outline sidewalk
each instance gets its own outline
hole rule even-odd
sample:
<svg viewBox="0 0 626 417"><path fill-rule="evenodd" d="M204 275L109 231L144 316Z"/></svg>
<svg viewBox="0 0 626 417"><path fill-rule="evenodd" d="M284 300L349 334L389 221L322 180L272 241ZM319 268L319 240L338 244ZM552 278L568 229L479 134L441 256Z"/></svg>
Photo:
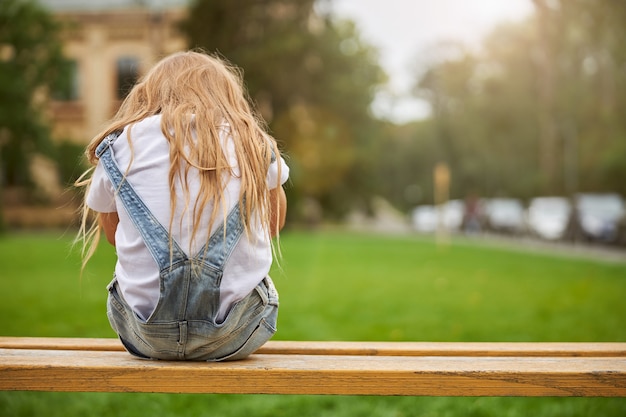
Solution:
<svg viewBox="0 0 626 417"><path fill-rule="evenodd" d="M483 233L475 236L457 235L453 235L449 237L457 243L467 242L469 244L475 244L500 247L537 253L548 253L566 257L596 260L607 262L626 263L626 248L622 247L588 243L584 243L552 242L529 237L516 237L493 234Z"/></svg>

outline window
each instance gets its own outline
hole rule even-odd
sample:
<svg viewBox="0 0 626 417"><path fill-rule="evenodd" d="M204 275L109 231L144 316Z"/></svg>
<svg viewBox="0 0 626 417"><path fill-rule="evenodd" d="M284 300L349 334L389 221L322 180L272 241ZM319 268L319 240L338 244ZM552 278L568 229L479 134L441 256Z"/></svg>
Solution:
<svg viewBox="0 0 626 417"><path fill-rule="evenodd" d="M125 98L132 88L138 79L138 60L134 57L122 57L117 60L117 98L121 100Z"/></svg>

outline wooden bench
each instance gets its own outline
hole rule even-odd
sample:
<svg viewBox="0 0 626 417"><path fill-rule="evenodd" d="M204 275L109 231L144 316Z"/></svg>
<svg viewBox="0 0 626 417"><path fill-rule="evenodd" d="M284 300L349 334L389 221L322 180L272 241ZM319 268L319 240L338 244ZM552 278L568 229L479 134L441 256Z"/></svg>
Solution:
<svg viewBox="0 0 626 417"><path fill-rule="evenodd" d="M236 362L214 363L152 361L135 359L125 352L117 339L80 339L0 337L0 390L113 392L219 393L378 395L453 396L571 396L626 397L626 343L434 343L412 342L301 342L271 341L247 360Z"/></svg>

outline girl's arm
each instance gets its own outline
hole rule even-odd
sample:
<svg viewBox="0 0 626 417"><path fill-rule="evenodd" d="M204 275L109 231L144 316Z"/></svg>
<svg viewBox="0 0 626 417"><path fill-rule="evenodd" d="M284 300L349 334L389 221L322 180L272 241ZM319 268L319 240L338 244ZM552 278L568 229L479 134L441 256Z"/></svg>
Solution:
<svg viewBox="0 0 626 417"><path fill-rule="evenodd" d="M271 211L270 214L270 231L271 237L275 237L284 226L286 217L287 203L285 192L282 186L270 190L269 194Z"/></svg>
<svg viewBox="0 0 626 417"><path fill-rule="evenodd" d="M117 212L111 212L109 213L99 213L98 219L100 226L104 232L108 242L115 247L115 233L119 222L119 218Z"/></svg>

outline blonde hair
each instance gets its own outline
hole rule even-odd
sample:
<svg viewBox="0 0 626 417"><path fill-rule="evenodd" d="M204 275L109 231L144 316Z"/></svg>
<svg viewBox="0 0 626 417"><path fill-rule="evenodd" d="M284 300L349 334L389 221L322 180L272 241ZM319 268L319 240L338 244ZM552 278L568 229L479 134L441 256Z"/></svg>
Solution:
<svg viewBox="0 0 626 417"><path fill-rule="evenodd" d="M270 200L268 195L267 172L273 156L279 158L280 154L275 140L266 131L265 124L252 108L243 85L243 78L240 70L219 57L196 51L174 53L158 62L132 89L107 127L92 139L85 152L89 162L95 166L98 161L94 151L106 136L153 115L161 115L161 129L170 145L170 168L169 173L171 218L169 226L170 236L176 207L175 182L180 181L187 210L191 206L193 215L192 242L197 234L201 216L208 203L213 202L209 223L209 231L218 214L223 197L224 179L233 174L220 139L220 129L228 125L238 163L241 191L239 198L240 211L245 231L250 236L252 218L259 219L267 235L278 234L278 230L270 231ZM83 203L81 225L77 239L83 243L83 267L93 254L100 239L100 228L89 207ZM190 167L197 168L200 182L199 194L192 203L187 178ZM77 181L76 185L88 189L91 182L90 173L93 167ZM133 152L129 129L127 140ZM280 163L278 179L280 182Z"/></svg>

